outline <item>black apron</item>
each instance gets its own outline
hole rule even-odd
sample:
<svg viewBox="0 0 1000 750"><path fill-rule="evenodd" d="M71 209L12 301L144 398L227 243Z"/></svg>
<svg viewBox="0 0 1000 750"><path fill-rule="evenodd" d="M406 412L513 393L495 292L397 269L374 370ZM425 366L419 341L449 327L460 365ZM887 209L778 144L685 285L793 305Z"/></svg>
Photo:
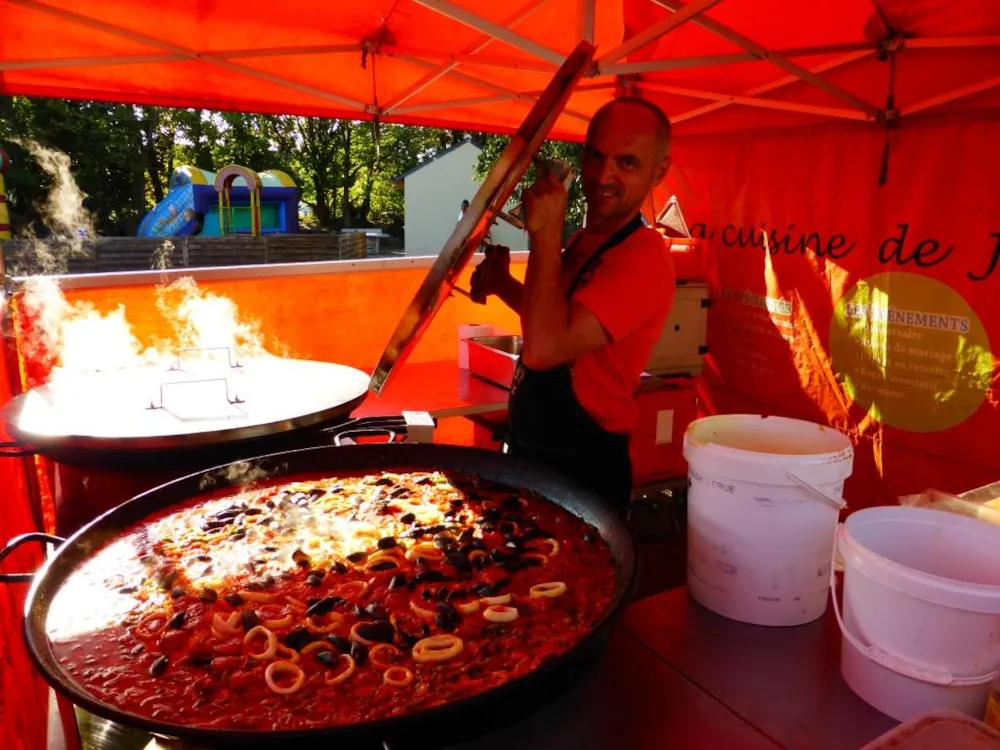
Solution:
<svg viewBox="0 0 1000 750"><path fill-rule="evenodd" d="M509 454L543 465L577 480L613 505L622 506L629 502L632 488L632 467L629 451L629 434L609 432L600 426L579 403L573 390L571 366L567 364L545 371L529 369L519 358L514 376L508 405L509 429L507 440ZM597 264L601 257L644 225L640 213L624 227L613 234L588 258L571 280L567 293L567 300L571 299L586 273Z"/></svg>

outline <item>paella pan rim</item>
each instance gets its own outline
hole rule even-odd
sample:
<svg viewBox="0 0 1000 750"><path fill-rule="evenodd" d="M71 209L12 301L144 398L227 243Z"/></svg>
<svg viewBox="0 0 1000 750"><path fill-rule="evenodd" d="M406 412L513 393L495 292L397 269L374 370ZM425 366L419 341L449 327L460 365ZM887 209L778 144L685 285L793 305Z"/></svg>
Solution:
<svg viewBox="0 0 1000 750"><path fill-rule="evenodd" d="M384 445L319 446L274 453L198 471L142 493L93 520L63 543L36 574L28 594L23 627L30 656L47 681L75 704L102 718L150 733L210 747L245 747L301 740L383 741L399 737L402 731L431 725L445 726L449 720L468 721L468 715L488 707L496 707L577 664L583 654L602 649L607 634L634 592L636 567L633 543L624 521L589 490L546 468L488 450L458 446L401 443ZM126 527L157 512L210 491L241 487L225 474L228 468L246 466L248 462L269 469L265 484L307 474L386 470L465 471L506 485L534 491L579 518L595 526L615 558L615 593L605 614L574 647L531 672L484 692L449 703L398 716L345 725L285 730L210 729L158 721L135 715L97 699L71 678L53 656L44 626L53 596L76 567ZM210 488L198 489L207 476L217 483Z"/></svg>

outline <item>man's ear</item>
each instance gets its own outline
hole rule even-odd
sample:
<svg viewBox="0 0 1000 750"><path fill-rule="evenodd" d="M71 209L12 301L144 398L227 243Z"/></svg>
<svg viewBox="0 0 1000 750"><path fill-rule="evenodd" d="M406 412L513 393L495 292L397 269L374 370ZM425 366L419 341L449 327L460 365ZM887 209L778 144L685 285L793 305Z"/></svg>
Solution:
<svg viewBox="0 0 1000 750"><path fill-rule="evenodd" d="M671 157L667 154L656 169L654 173L653 186L659 186L665 178L669 170L671 163Z"/></svg>

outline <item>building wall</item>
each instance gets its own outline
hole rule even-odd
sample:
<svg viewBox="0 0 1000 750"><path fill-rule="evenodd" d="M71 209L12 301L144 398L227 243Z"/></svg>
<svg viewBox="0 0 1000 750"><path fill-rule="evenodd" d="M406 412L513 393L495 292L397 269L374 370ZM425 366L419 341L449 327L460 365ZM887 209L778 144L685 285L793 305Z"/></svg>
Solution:
<svg viewBox="0 0 1000 750"><path fill-rule="evenodd" d="M409 256L438 255L456 226L462 200L472 200L480 186L474 178L474 168L480 149L472 143L467 143L436 159L405 178L404 185L404 242L405 254ZM527 250L527 234L500 220L491 231L492 241L509 247L513 250Z"/></svg>

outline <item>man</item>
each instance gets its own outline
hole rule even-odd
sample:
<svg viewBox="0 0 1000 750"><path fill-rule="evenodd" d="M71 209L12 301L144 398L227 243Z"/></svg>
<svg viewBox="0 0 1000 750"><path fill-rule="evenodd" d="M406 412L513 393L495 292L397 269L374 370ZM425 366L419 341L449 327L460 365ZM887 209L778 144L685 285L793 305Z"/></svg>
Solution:
<svg viewBox="0 0 1000 750"><path fill-rule="evenodd" d="M628 440L638 415L633 395L673 303L674 267L667 247L659 233L644 226L639 209L651 190L663 180L669 168L670 124L658 107L640 98L616 99L596 112L588 129L582 164L582 183L587 203L586 226L561 250L567 195L556 175L544 172L523 195L530 252L524 285L511 276L508 256L492 253L473 273L473 293L495 294L520 315L524 342L510 397L508 452L548 466L582 482L616 506L628 503L633 479Z"/></svg>
<svg viewBox="0 0 1000 750"><path fill-rule="evenodd" d="M461 203L461 209L458 215L457 221L461 222L462 219L469 206L469 201L464 199Z"/></svg>

